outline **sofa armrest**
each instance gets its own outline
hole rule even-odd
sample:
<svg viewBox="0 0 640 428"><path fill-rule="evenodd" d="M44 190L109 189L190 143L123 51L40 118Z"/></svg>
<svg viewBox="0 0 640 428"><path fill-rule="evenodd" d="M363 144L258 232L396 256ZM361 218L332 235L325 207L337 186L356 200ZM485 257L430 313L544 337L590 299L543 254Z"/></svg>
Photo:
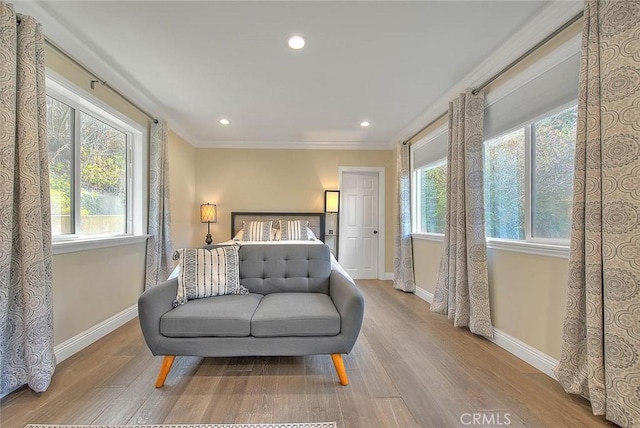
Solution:
<svg viewBox="0 0 640 428"><path fill-rule="evenodd" d="M341 318L341 334L345 335L346 340L350 351L356 341L362 325L364 314L364 299L361 292L350 277L337 270L332 270L330 277L330 285L329 294Z"/></svg>
<svg viewBox="0 0 640 428"><path fill-rule="evenodd" d="M164 314L173 309L172 304L176 297L178 282L177 278L173 278L147 290L138 298L138 311L139 319L144 338L147 344L154 355L159 355L156 351L156 344L162 336L160 332L160 319Z"/></svg>

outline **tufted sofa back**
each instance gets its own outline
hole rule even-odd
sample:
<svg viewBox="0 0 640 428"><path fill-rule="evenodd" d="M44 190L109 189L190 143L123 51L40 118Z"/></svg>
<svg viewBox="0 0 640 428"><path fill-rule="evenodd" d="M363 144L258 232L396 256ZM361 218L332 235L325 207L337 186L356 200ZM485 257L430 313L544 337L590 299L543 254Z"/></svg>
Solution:
<svg viewBox="0 0 640 428"><path fill-rule="evenodd" d="M329 294L329 279L331 272L330 250L326 244L253 244L242 246L239 251L240 267L239 265L240 283L246 287L253 293L266 294L282 292L308 292Z"/></svg>

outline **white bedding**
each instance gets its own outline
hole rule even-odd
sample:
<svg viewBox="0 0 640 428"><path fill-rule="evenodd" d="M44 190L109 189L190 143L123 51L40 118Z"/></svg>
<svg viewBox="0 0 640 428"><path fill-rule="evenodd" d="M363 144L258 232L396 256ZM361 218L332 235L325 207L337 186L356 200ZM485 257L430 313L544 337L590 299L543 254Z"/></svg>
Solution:
<svg viewBox="0 0 640 428"><path fill-rule="evenodd" d="M267 245L280 244L308 244L313 245L324 244L321 240L316 239L312 240L283 240L261 241L250 241L234 240L224 241L215 245L231 245L235 244L240 245L248 245L263 244Z"/></svg>

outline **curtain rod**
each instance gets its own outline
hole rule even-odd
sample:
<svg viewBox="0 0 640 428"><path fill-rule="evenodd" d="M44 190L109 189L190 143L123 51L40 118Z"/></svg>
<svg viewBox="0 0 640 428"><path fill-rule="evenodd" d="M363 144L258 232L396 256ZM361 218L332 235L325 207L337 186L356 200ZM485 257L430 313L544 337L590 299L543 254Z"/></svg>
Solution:
<svg viewBox="0 0 640 428"><path fill-rule="evenodd" d="M546 37L513 61L490 78L471 91L474 95L483 89L518 64L530 55L555 37L583 17L585 11L581 11L576 15L560 27ZM403 142L404 146L425 130L448 114L448 110L447 110L436 118L429 122L429 123Z"/></svg>
<svg viewBox="0 0 640 428"><path fill-rule="evenodd" d="M95 89L95 83L100 83L100 85L105 86L125 101L143 114L155 123L158 123L158 119L133 102L131 100L109 84L86 66L74 58L64 50L54 43L49 39L45 37L45 44L47 45L59 53L72 62L96 80L91 80L91 89Z"/></svg>

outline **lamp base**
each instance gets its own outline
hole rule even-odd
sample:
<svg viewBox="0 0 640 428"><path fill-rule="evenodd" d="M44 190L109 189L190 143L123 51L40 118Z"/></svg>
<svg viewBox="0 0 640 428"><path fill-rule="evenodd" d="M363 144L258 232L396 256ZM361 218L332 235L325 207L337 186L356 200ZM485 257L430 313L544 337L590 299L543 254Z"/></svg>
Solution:
<svg viewBox="0 0 640 428"><path fill-rule="evenodd" d="M206 237L205 241L207 245L211 245L213 241L212 237L210 233L209 232L206 236Z"/></svg>

